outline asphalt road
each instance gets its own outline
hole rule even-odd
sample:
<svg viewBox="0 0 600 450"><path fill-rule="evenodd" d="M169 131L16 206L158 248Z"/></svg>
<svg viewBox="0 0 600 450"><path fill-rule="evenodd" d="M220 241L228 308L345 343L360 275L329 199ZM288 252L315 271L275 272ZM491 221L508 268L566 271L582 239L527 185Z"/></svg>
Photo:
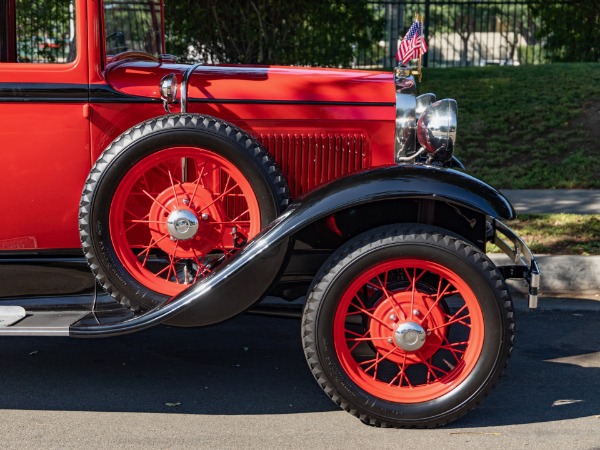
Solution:
<svg viewBox="0 0 600 450"><path fill-rule="evenodd" d="M242 316L224 324L202 329L181 329L160 327L137 334L102 340L77 340L65 338L2 338L0 346L0 448L79 448L396 448L472 448L585 449L600 448L600 313L598 308L517 313L518 339L509 368L501 383L477 409L459 421L437 430L401 430L372 428L339 410L320 390L306 366L300 344L298 320Z"/></svg>

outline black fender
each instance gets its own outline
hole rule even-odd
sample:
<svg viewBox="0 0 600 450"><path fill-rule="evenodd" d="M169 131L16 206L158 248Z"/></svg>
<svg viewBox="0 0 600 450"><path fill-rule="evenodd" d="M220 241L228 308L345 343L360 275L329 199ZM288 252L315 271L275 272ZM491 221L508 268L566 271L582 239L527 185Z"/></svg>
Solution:
<svg viewBox="0 0 600 450"><path fill-rule="evenodd" d="M314 222L348 208L371 202L407 198L429 198L457 204L499 219L511 219L517 216L508 200L499 192L476 178L451 169L413 165L396 165L369 170L336 180L315 190L294 202L285 212L263 230L239 252L209 275L164 304L142 315L126 321L110 325L71 326L71 336L112 335L130 332L164 322L176 326L204 326L226 320L246 310L263 297L280 274L294 235Z"/></svg>

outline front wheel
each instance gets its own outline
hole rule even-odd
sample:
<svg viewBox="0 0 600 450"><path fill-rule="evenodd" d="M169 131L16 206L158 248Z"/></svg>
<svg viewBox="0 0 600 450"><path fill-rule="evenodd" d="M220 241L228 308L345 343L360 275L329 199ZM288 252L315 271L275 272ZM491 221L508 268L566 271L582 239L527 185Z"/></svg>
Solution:
<svg viewBox="0 0 600 450"><path fill-rule="evenodd" d="M514 326L511 299L497 269L482 252L444 230L420 225L398 225L383 227L360 235L334 253L317 276L307 298L302 327L303 346L311 371L325 392L341 407L372 425L403 427L434 427L456 419L472 409L494 386L506 365L512 349Z"/></svg>

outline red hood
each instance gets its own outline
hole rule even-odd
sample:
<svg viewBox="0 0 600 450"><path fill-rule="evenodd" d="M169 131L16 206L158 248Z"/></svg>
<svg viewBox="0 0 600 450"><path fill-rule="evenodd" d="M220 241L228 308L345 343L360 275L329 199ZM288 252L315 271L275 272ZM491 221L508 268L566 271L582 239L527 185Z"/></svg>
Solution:
<svg viewBox="0 0 600 450"><path fill-rule="evenodd" d="M248 66L232 65L230 66L199 66L190 79L189 96L194 99L237 100L264 100L280 102L318 102L395 103L393 75L390 73L354 70L267 66ZM176 73L180 84L184 72L189 66L178 64L163 64L139 61L126 61L116 63L107 69L107 81L113 88L125 94L155 98L159 98L158 85L163 76L170 73Z"/></svg>

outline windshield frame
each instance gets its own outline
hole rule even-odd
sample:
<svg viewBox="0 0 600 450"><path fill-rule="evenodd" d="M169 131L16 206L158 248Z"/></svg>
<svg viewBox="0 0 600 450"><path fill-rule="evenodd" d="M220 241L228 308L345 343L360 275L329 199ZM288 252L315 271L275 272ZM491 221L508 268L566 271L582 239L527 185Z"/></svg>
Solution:
<svg viewBox="0 0 600 450"><path fill-rule="evenodd" d="M147 55L148 59L158 59L159 56L166 53L164 0L108 0L99 2L99 11L102 35L101 43L102 53L102 59L104 67L114 60L120 60L128 57L143 56ZM153 19L158 19L159 23L152 30L158 41L156 52L148 52L147 49L131 48L125 48L121 51L109 54L110 49L107 48L107 40L110 35L115 33L108 33L106 17L106 5L111 3L115 5L124 4L136 5L145 4L152 4L160 8L154 13L158 13L158 16L154 16Z"/></svg>

